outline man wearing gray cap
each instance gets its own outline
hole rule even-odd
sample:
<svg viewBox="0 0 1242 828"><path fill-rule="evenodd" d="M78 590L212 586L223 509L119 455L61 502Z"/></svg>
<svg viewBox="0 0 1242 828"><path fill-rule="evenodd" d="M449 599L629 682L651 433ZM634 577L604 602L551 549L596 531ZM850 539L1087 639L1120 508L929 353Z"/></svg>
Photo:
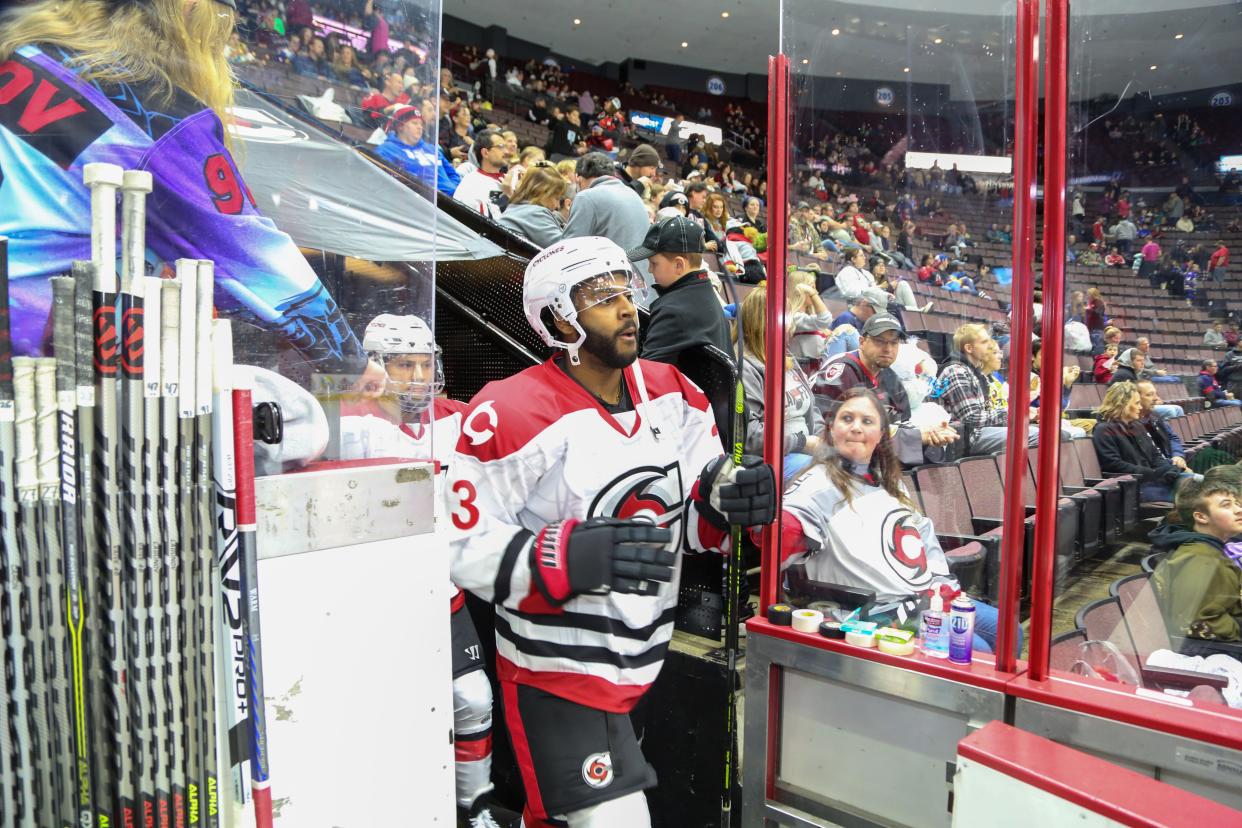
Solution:
<svg viewBox="0 0 1242 828"><path fill-rule="evenodd" d="M947 459L944 448L959 440L957 432L950 425L919 427L910 424L911 406L904 386L891 367L906 336L898 320L888 313L876 313L863 325L858 350L843 354L833 359L810 380L817 405L827 422L837 404L850 389L861 386L873 391L886 408L891 422L897 426L892 442L903 465L917 465L927 462L941 462Z"/></svg>
<svg viewBox="0 0 1242 828"><path fill-rule="evenodd" d="M870 287L861 291L849 308L834 319L831 327L835 329L842 325L852 325L856 331L861 331L866 322L878 313L887 313L888 307L888 294L876 287Z"/></svg>

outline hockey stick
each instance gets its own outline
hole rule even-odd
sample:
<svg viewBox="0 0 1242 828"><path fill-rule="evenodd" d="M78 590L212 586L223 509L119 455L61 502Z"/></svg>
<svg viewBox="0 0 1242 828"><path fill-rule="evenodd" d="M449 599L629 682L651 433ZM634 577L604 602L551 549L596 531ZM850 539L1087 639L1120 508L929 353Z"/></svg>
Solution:
<svg viewBox="0 0 1242 828"><path fill-rule="evenodd" d="M125 600L128 608L126 689L133 731L134 765L141 828L155 828L155 766L158 752L152 728L152 685L145 641L148 634L149 583L147 576L147 541L144 518L144 467L145 414L143 365L146 342L144 319L146 194L151 191L151 174L130 169L124 173L122 192L121 367L122 394L121 443L121 479L123 483L122 527L125 559Z"/></svg>
<svg viewBox="0 0 1242 828"><path fill-rule="evenodd" d="M93 298L94 363L98 381L95 442L95 495L97 510L94 520L98 533L98 567L101 574L100 592L95 599L98 606L108 608L108 624L105 636L107 702L103 705L100 731L106 740L97 746L96 779L100 792L97 802L100 823L134 825L131 728L125 682L125 622L123 596L119 499L115 453L119 440L117 399L116 256L116 192L123 182L123 172L117 165L93 163L83 167L84 181L91 190L91 234L94 271Z"/></svg>
<svg viewBox="0 0 1242 828"><path fill-rule="evenodd" d="M37 358L35 364L36 418L35 422L36 458L39 498L39 567L43 573L42 582L43 620L46 627L44 662L51 728L53 780L56 799L49 816L55 816L55 825L71 825L75 818L70 779L74 776L69 673L67 658L67 634L62 601L64 597L64 562L60 536L61 503L58 467L60 452L57 438L58 408L56 389L56 361L52 358Z"/></svg>
<svg viewBox="0 0 1242 828"><path fill-rule="evenodd" d="M723 597L724 611L722 620L727 663L727 672L724 773L721 808L721 827L731 827L733 798L736 785L737 699L737 664L740 646L738 629L743 565L743 542L744 528L733 524L730 528L731 552L725 564ZM743 463L745 436L745 400L743 380L743 337L741 307L733 280L726 270L723 277L735 307L737 346L736 363L737 369L732 428L733 434L732 463L739 468Z"/></svg>
<svg viewBox="0 0 1242 828"><path fill-rule="evenodd" d="M31 735L34 770L34 795L28 807L40 823L46 822L46 815L55 813L55 773L51 753L52 742L46 660L47 650L44 593L40 546L36 426L35 359L28 357L15 357L13 361L16 414L16 489L19 506L18 560L23 580L23 615L20 624L28 641L24 659L25 683L28 690L27 710Z"/></svg>
<svg viewBox="0 0 1242 828"><path fill-rule="evenodd" d="M161 288L161 390L159 487L161 494L161 518L166 557L160 589L160 599L165 611L163 650L165 654L167 678L163 688L169 744L168 764L174 826L186 826L185 728L182 686L183 671L181 589L182 564L179 513L183 506L179 497L179 483L177 471L178 429L178 405L180 366L180 305L181 285L179 280L168 280ZM176 263L180 275L185 259ZM197 267L191 260L190 268Z"/></svg>
<svg viewBox="0 0 1242 828"><path fill-rule="evenodd" d="M74 262L74 277L53 277L53 341L56 360L56 396L59 410L60 518L60 534L64 567L64 606L67 647L64 651L68 669L71 735L70 772L66 786L73 805L73 825L89 825L94 816L91 779L88 713L85 626L87 608L83 593L82 560L79 548L77 456L77 340L74 329L76 284L83 269L89 274L89 264Z"/></svg>
<svg viewBox="0 0 1242 828"><path fill-rule="evenodd" d="M145 338L143 363L144 419L143 461L145 526L148 542L146 581L146 605L148 630L145 639L146 656L148 660L152 707L150 716L156 753L155 772L156 824L162 828L171 826L172 808L170 759L172 755L171 736L167 726L168 706L166 691L169 681L166 668L165 608L163 598L165 548L160 487L162 421L161 416L163 279L144 275L144 326Z"/></svg>
<svg viewBox="0 0 1242 828"><path fill-rule="evenodd" d="M227 764L227 735L219 719L225 708L224 694L217 692L216 632L219 628L220 581L214 555L212 457L212 314L214 290L214 263L200 259L197 270L198 278L194 305L195 327L195 400L197 406L195 460L196 507L198 512L196 545L198 614L200 707L202 733L203 783L206 798L201 815L208 828L217 828L221 822L220 813L228 813L227 790L222 790L219 782Z"/></svg>
<svg viewBox="0 0 1242 828"><path fill-rule="evenodd" d="M72 269L75 285L73 325L75 342L77 474L79 589L85 623L83 632L84 708L88 765L86 772L90 774L92 809L91 821L100 824L99 815L109 813L112 807L105 804L110 792L101 786L104 745L108 744L103 726L103 715L107 702L104 614L108 606L103 602L102 579L106 572L99 566L95 524L96 512L94 456L95 436L95 386L92 285L95 277L93 264L86 262L75 262Z"/></svg>
<svg viewBox="0 0 1242 828"><path fill-rule="evenodd" d="M206 737L201 706L202 691L199 673L201 662L201 625L198 615L199 554L197 528L199 511L197 505L195 432L197 407L196 350L198 346L196 309L198 276L198 260L182 259L176 263L181 290L179 300L179 340L178 439L177 470L179 500L180 578L178 597L180 606L180 629L183 646L182 682L184 727L186 739L185 762L187 819L190 826L201 825L207 807L203 747Z"/></svg>
<svg viewBox="0 0 1242 828"><path fill-rule="evenodd" d="M17 525L17 502L14 471L15 451L15 411L12 349L9 320L7 239L0 236L0 490L0 517L3 543L4 601L0 611L4 624L6 686L8 699L7 720L3 729L10 738L11 768L1 781L5 790L6 823L28 828L35 826L33 752L26 680L26 630L30 612L25 601Z"/></svg>
<svg viewBox="0 0 1242 828"><path fill-rule="evenodd" d="M252 400L253 376L249 368L239 366L235 370L236 380L233 395L233 428L236 469L238 548L241 561L241 589L245 618L247 685L250 716L250 766L254 808L257 828L273 828L273 819L264 694L258 576L258 557L256 524L253 405Z"/></svg>
<svg viewBox="0 0 1242 828"><path fill-rule="evenodd" d="M227 766L221 765L221 774L229 772L229 789L236 807L241 807L249 798L250 758L246 647L236 515L236 470L234 450L232 376L233 370L231 324L230 320L214 320L212 329L213 379L213 407L212 432L215 534L214 538L222 612L217 642L226 728L220 732L226 743ZM235 813L231 809L226 812L226 822Z"/></svg>

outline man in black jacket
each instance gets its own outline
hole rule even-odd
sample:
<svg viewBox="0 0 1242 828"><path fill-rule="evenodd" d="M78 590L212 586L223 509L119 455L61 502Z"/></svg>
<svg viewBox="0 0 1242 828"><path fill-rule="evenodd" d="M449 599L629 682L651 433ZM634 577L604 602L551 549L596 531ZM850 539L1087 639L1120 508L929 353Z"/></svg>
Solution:
<svg viewBox="0 0 1242 828"><path fill-rule="evenodd" d="M1136 348L1128 348L1118 356L1118 366L1108 384L1113 385L1120 382L1128 382L1137 383L1139 374L1145 366L1145 355Z"/></svg>
<svg viewBox="0 0 1242 828"><path fill-rule="evenodd" d="M570 108L565 111L563 118L552 123L550 140L547 149L548 156L553 162L569 158L575 158L578 154L577 149L578 145L584 138L579 111L575 108Z"/></svg>
<svg viewBox="0 0 1242 828"><path fill-rule="evenodd" d="M682 351L698 345L713 345L729 355L732 351L728 326L714 288L702 266L704 241L702 228L685 217L671 217L652 225L640 246L626 252L634 262L647 260L657 297L651 304L651 315L641 349L641 358L674 364Z"/></svg>
<svg viewBox="0 0 1242 828"><path fill-rule="evenodd" d="M641 144L632 150L624 163L619 162L615 165L617 177L639 195L644 196L644 184L638 179L645 178L649 181L654 181L656 175L662 167L659 157L654 148L647 144Z"/></svg>

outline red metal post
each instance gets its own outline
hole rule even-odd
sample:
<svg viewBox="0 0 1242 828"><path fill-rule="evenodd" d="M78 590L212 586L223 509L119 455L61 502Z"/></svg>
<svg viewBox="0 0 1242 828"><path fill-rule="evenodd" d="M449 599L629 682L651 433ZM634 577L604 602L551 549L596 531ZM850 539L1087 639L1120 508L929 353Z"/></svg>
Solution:
<svg viewBox="0 0 1242 828"><path fill-rule="evenodd" d="M774 470L777 482L776 521L763 529L760 610L765 616L767 607L776 602L779 597L781 486L783 463L785 316L785 283L788 217L788 176L790 111L789 106L789 59L782 54L769 57L768 182L767 218L769 230L766 297L766 332L765 347L767 358L764 393L765 411L764 459Z"/></svg>
<svg viewBox="0 0 1242 828"><path fill-rule="evenodd" d="M1046 679L1049 663L1051 616L1055 585L1055 541L1057 534L1057 506L1059 493L1060 407L1062 388L1063 318L1064 314L1066 243L1066 169L1068 0L1047 0L1044 77L1044 255L1041 399L1040 444L1038 450L1037 504L1035 523L1035 546L1032 578L1029 674L1034 681Z"/></svg>
<svg viewBox="0 0 1242 828"><path fill-rule="evenodd" d="M997 670L1011 672L1015 669L1019 594L1023 557L1025 510L1022 482L1026 475L1029 416L1031 353L1029 345L1033 330L1033 282L1032 263L1035 192L1034 171L1035 153L1030 144L1037 140L1036 125L1035 38L1038 30L1038 0L1017 0L1016 84L1015 88L1013 277L1011 286L1012 318L1010 337L1008 430L1005 463L1004 523L1005 531L1001 546L1001 566L998 637L996 650Z"/></svg>

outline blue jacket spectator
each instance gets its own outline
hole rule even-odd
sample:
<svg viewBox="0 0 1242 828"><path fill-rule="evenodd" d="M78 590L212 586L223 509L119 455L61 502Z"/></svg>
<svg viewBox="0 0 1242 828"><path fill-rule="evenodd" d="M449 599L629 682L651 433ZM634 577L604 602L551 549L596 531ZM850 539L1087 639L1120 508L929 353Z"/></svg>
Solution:
<svg viewBox="0 0 1242 828"><path fill-rule="evenodd" d="M376 149L376 155L425 182L429 186L434 186L441 192L451 197L460 182L460 176L439 147L423 140L423 122L420 110L413 106L402 106L393 111L391 130L384 143Z"/></svg>

